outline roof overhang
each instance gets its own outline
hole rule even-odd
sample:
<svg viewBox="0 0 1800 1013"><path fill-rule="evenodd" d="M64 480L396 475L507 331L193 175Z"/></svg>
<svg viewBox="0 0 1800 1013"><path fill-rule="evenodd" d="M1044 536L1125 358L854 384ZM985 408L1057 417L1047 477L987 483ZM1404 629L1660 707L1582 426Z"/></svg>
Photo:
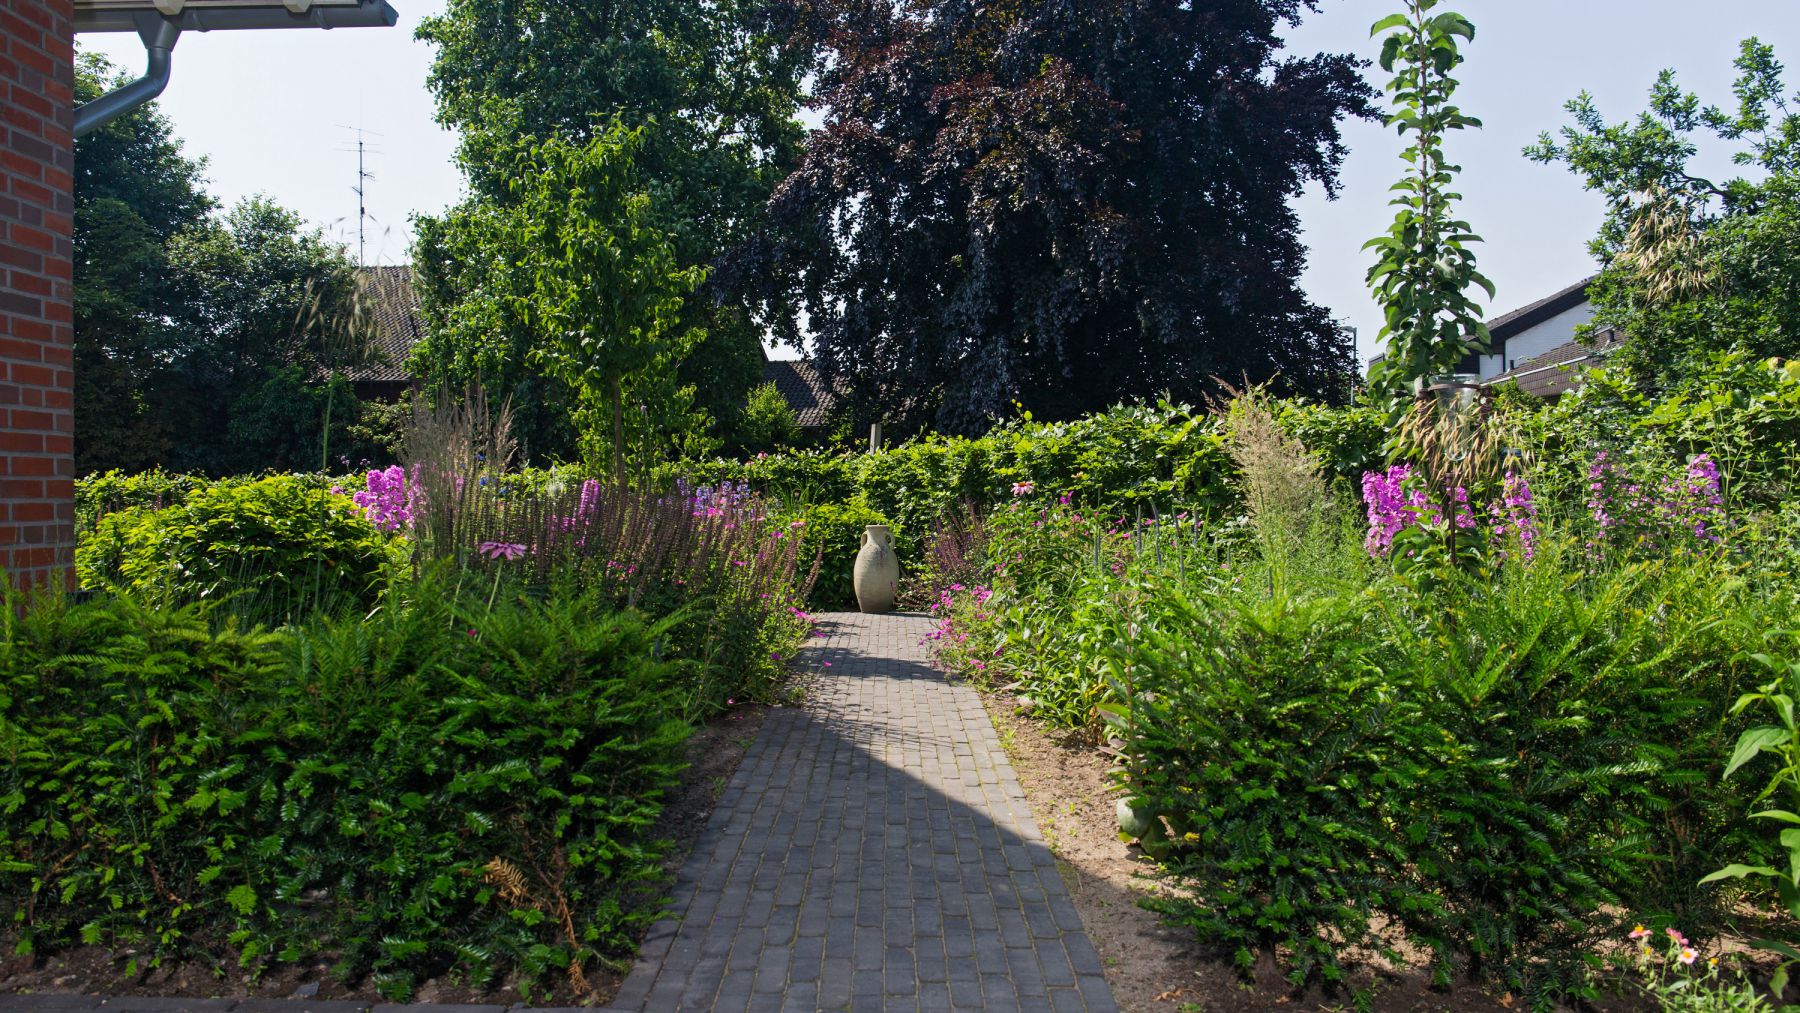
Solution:
<svg viewBox="0 0 1800 1013"><path fill-rule="evenodd" d="M76 33L133 32L141 33L158 21L182 31L253 30L288 28L387 27L397 24L397 12L384 0L187 0L74 0L74 24Z"/></svg>
<svg viewBox="0 0 1800 1013"><path fill-rule="evenodd" d="M383 0L109 0L74 0L74 25L77 33L136 32L146 48L146 70L144 75L74 109L74 135L79 139L158 96L170 80L173 48L183 31L260 30L287 28L390 27L397 23L397 12Z"/></svg>

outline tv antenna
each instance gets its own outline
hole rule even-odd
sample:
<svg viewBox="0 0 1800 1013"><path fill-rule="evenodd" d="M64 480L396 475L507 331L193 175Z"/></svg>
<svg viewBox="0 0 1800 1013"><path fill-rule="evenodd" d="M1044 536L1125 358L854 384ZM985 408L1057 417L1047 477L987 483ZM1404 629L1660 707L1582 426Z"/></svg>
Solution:
<svg viewBox="0 0 1800 1013"><path fill-rule="evenodd" d="M357 263L359 268L365 267L366 228L367 213L366 202L367 183L375 179L374 174L366 170L366 156L381 153L379 149L365 142L365 135L379 137L383 135L357 126L339 125L344 129L353 131L355 135L354 151L357 157L356 184L351 188L358 200L358 254ZM347 146L337 150L347 151L353 150Z"/></svg>

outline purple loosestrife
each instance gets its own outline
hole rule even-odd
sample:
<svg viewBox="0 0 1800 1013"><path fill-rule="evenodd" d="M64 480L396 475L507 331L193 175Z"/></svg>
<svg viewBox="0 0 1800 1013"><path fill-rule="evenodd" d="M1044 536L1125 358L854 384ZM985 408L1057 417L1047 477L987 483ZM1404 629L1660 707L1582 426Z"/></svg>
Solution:
<svg viewBox="0 0 1800 1013"><path fill-rule="evenodd" d="M1587 505L1597 532L1589 547L1597 552L1607 547L1643 546L1655 551L1666 550L1673 543L1690 537L1704 544L1717 544L1726 521L1717 462L1708 455L1699 455L1688 462L1680 475L1664 475L1650 480L1638 479L1601 450L1588 469Z"/></svg>
<svg viewBox="0 0 1800 1013"><path fill-rule="evenodd" d="M1417 521L1417 516L1408 502L1404 486L1411 473L1410 465L1395 465L1382 472L1366 472L1362 479L1363 497L1366 505L1369 530L1365 540L1365 547L1372 556L1385 556L1391 549L1394 536Z"/></svg>
<svg viewBox="0 0 1800 1013"><path fill-rule="evenodd" d="M1504 474L1501 500L1490 504L1490 513L1493 522L1492 534L1496 541L1503 541L1509 537L1517 538L1521 558L1527 562L1534 560L1540 535L1538 523L1538 509L1528 482L1522 475L1509 471Z"/></svg>

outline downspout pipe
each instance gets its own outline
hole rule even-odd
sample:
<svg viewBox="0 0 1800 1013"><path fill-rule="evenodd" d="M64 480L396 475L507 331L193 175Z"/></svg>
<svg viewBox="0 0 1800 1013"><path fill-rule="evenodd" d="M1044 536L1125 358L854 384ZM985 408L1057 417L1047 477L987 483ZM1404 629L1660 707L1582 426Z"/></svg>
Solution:
<svg viewBox="0 0 1800 1013"><path fill-rule="evenodd" d="M166 88L171 75L172 51L182 29L172 20L154 16L154 20L141 21L137 28L147 53L147 67L143 76L76 108L73 134L79 138L132 111L155 98Z"/></svg>

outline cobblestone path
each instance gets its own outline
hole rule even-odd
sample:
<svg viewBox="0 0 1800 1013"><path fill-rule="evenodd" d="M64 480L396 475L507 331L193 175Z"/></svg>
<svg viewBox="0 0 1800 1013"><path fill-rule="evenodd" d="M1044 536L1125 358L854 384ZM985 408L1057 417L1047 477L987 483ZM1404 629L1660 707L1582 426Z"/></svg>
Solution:
<svg viewBox="0 0 1800 1013"><path fill-rule="evenodd" d="M653 928L613 1007L622 1010L1116 1010L1099 963L978 696L968 687L950 685L928 666L921 639L931 626L925 618L847 613L820 617L826 637L808 649L807 658L820 673L809 683L805 707L771 712L679 876L673 917Z"/></svg>

